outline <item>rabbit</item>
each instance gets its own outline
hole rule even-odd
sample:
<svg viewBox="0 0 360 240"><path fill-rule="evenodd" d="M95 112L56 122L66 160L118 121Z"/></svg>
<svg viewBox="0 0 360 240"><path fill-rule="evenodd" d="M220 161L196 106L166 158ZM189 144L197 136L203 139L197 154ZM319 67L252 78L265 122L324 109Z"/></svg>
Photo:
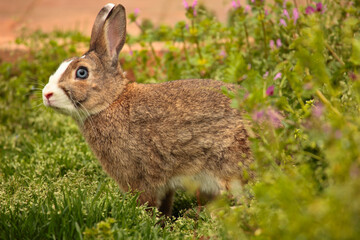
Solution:
<svg viewBox="0 0 360 240"><path fill-rule="evenodd" d="M77 123L86 141L108 175L112 177L123 191L139 190L139 203L158 208L164 215L171 216L174 192L178 188L184 187L185 183L193 181L199 193L211 199L215 197L223 190L228 189L233 181L245 182L252 162L252 158L246 122L243 118L243 112L230 107L230 99L222 93L223 86L232 91L238 91L237 86L214 80L198 79L178 80L153 84L141 84L129 81L122 70L118 58L119 53L124 45L126 37L126 17L125 8L121 5L107 4L100 10L93 25L89 49L83 56L66 60L58 68L42 91L44 105L64 114L72 116Z"/></svg>

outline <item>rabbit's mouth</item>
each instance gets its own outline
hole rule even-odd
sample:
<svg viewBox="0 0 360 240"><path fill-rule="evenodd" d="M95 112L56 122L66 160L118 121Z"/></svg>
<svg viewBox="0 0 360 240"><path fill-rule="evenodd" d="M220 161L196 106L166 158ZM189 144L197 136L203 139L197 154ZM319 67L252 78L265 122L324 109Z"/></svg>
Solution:
<svg viewBox="0 0 360 240"><path fill-rule="evenodd" d="M56 72L52 75L50 76L49 81L45 86L42 91L43 102L46 107L51 107L55 109L60 111L62 110L66 110L67 112L71 112L76 111L76 108L71 101L64 90L60 88L58 84L60 79L65 71L73 60L70 60L62 62Z"/></svg>

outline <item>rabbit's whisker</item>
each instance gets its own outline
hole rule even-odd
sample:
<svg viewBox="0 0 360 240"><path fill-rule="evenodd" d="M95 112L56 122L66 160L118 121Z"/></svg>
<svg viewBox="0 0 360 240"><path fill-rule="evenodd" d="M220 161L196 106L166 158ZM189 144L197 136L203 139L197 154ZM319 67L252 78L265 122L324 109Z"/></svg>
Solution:
<svg viewBox="0 0 360 240"><path fill-rule="evenodd" d="M93 130L95 131L95 125L91 117L91 115L85 107L79 102L78 103L80 107L83 111L83 115L84 114L86 115L84 119L84 122L87 118L88 119Z"/></svg>

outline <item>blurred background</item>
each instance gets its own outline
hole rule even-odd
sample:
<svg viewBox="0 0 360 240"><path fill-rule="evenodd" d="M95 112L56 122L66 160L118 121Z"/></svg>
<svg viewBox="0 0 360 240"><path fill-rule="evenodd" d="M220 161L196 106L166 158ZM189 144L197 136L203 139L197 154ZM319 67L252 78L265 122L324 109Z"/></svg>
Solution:
<svg viewBox="0 0 360 240"><path fill-rule="evenodd" d="M126 8L128 13L133 12L138 9L141 18L149 19L155 24L172 24L185 19L184 13L183 0L123 0L119 1L111 0L60 0L0 0L0 48L9 48L9 42L14 41L22 28L33 30L40 29L47 32L54 30L77 30L87 35L90 35L91 28L96 15L102 6L110 2L123 4ZM220 21L226 21L226 14L231 5L231 0L200 0L199 3L205 4L207 8L213 11ZM134 25L128 25L128 32L135 35L139 29ZM306 0L296 0L297 4L306 3ZM240 0L241 5L246 5L248 0ZM187 0L190 6L194 0Z"/></svg>

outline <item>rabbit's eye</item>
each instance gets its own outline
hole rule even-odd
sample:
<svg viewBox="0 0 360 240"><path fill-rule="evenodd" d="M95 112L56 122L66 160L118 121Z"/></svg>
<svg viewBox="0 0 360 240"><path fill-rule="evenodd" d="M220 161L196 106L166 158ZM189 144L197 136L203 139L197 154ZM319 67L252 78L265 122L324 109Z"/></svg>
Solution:
<svg viewBox="0 0 360 240"><path fill-rule="evenodd" d="M85 67L82 66L78 68L76 72L76 77L80 79L84 79L88 78L89 72L88 74L88 69Z"/></svg>

